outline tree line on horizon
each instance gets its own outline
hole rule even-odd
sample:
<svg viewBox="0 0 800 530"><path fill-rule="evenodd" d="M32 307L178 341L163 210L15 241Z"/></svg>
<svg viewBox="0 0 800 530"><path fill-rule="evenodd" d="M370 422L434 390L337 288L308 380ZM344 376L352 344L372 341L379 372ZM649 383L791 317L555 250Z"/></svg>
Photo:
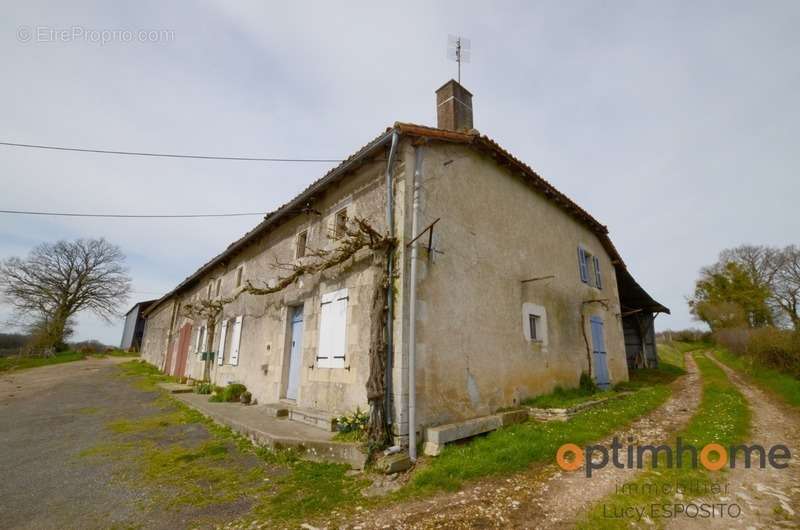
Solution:
<svg viewBox="0 0 800 530"><path fill-rule="evenodd" d="M764 245L743 245L721 251L717 262L701 269L693 294L688 300L692 316L708 325L715 340L735 353L748 355L766 365L800 376L800 247L792 244L782 248Z"/></svg>

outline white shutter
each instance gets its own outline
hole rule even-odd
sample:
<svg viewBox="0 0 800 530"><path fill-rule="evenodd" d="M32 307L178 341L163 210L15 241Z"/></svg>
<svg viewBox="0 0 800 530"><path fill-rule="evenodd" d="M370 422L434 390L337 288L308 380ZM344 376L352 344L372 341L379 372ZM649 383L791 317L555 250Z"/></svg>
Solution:
<svg viewBox="0 0 800 530"><path fill-rule="evenodd" d="M224 358L225 346L227 330L228 320L223 320L221 324L220 339L218 350L218 354L217 363L221 367L224 363Z"/></svg>
<svg viewBox="0 0 800 530"><path fill-rule="evenodd" d="M200 347L202 336L203 331L203 327L202 326L198 328L198 329L195 341L194 353L196 354L200 352Z"/></svg>
<svg viewBox="0 0 800 530"><path fill-rule="evenodd" d="M343 289L323 295L321 300L319 344L318 348L317 363L319 367L328 368L341 368L345 367L346 343L346 324L348 293L347 289Z"/></svg>
<svg viewBox="0 0 800 530"><path fill-rule="evenodd" d="M238 365L239 350L240 344L243 316L237 316L234 323L232 334L232 339L230 356L229 363L232 365Z"/></svg>

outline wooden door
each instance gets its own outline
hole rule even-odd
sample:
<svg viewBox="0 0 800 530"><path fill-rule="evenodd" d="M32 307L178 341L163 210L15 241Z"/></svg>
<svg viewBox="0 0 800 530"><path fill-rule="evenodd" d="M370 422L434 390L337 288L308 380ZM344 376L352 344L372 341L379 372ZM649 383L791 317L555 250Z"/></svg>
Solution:
<svg viewBox="0 0 800 530"><path fill-rule="evenodd" d="M301 355L303 339L303 306L298 306L293 309L290 332L291 333L289 363L286 390L286 398L296 400L298 395L298 391L300 379Z"/></svg>
<svg viewBox="0 0 800 530"><path fill-rule="evenodd" d="M186 324L181 328L177 354L175 362L175 368L172 374L173 376L182 377L185 375L187 360L192 328L191 324Z"/></svg>
<svg viewBox="0 0 800 530"><path fill-rule="evenodd" d="M594 372L596 385L601 388L607 388L610 383L609 374L607 364L607 353L604 341L604 333L603 322L600 317L592 317L590 321L591 323L593 350Z"/></svg>

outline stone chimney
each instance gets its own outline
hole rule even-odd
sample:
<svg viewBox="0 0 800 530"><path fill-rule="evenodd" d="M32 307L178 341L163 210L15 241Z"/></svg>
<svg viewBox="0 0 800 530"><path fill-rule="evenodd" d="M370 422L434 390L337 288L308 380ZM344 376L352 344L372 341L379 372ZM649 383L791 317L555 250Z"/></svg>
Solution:
<svg viewBox="0 0 800 530"><path fill-rule="evenodd" d="M473 129L472 94L452 78L436 91L437 113L437 128L455 131L467 131Z"/></svg>

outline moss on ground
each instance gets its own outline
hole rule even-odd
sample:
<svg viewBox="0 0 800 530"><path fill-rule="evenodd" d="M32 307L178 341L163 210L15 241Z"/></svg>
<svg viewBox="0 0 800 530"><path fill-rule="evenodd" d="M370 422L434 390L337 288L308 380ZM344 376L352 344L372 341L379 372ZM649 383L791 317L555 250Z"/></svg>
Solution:
<svg viewBox="0 0 800 530"><path fill-rule="evenodd" d="M345 509L361 498L360 491L369 483L362 478L349 476L347 465L302 461L294 450L276 451L254 446L249 440L162 393L147 408L149 413L141 416L115 419L107 423L109 438L80 454L81 458L98 458L117 462L116 478L132 488L148 491L151 505L141 508L182 510L192 514L201 511L215 513L233 511L244 520L266 520L282 525L324 515L334 509ZM142 390L157 390L156 383L171 379L144 363L133 361L120 366L121 374ZM193 523L214 523L205 515Z"/></svg>

